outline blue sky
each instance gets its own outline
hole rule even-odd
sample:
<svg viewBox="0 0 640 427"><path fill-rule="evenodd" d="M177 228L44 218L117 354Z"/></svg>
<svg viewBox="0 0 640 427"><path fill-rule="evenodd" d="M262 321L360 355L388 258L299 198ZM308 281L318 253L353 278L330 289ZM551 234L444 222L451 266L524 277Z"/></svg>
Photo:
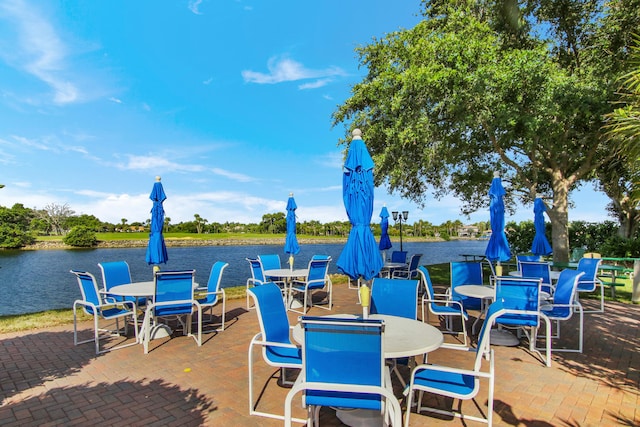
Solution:
<svg viewBox="0 0 640 427"><path fill-rule="evenodd" d="M164 210L173 223L193 220L196 213L211 222L259 222L264 213L284 212L288 194L294 192L299 220L347 220L341 197L342 150L336 143L345 134L342 125L331 128L331 114L350 94L351 87L362 79L367 71L359 68L354 48L399 29L417 24L420 0L324 0L320 2L236 0L181 0L161 2L151 0L67 1L63 2L0 0L0 184L0 205L9 207L18 202L36 209L52 203L69 205L77 214L93 214L105 222L144 221L150 216L149 195L156 175L160 175L168 198ZM391 210L409 210L409 224L420 219L436 224L460 218L464 223L488 220L488 210L477 211L470 219L460 216L460 204L453 196L437 202L430 196L424 209L390 194L383 188L376 188L373 223L384 204ZM608 199L586 187L575 196L569 220L601 221L608 218L604 209ZM532 219L532 206L507 217L507 221Z"/></svg>

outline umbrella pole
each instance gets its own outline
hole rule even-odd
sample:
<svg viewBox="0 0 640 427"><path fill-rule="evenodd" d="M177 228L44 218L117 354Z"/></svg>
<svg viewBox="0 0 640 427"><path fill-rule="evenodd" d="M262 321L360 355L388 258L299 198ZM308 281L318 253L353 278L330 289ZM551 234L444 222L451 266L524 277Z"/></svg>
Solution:
<svg viewBox="0 0 640 427"><path fill-rule="evenodd" d="M290 254L288 262L289 263L290 271L292 271L294 266L294 256L291 254Z"/></svg>
<svg viewBox="0 0 640 427"><path fill-rule="evenodd" d="M361 302L363 314L363 319L368 319L369 312L370 298L370 289L368 286L367 281L363 281L359 289L359 297ZM360 278L357 280L359 281L362 279Z"/></svg>

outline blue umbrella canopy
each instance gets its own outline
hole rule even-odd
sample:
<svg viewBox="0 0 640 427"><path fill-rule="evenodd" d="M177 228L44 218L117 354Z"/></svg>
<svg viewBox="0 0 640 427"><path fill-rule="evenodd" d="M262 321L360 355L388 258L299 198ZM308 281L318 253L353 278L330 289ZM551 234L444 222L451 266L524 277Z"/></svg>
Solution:
<svg viewBox="0 0 640 427"><path fill-rule="evenodd" d="M337 262L338 270L355 280L362 277L366 280L370 280L379 273L383 265L370 225L373 209L374 192L373 173L374 163L361 136L360 129L354 129L353 138L345 161L343 175L343 200L347 214L352 225L347 242Z"/></svg>
<svg viewBox="0 0 640 427"><path fill-rule="evenodd" d="M300 252L300 247L297 240L296 229L296 220L295 211L297 208L295 201L292 194L291 194L288 199L286 210L287 210L286 221L286 236L284 250L285 253L291 256L296 255Z"/></svg>
<svg viewBox="0 0 640 427"><path fill-rule="evenodd" d="M155 265L167 262L168 256L166 247L162 232L164 224L164 214L163 203L166 198L162 185L160 181L160 177L156 177L156 180L149 198L152 200L153 204L151 211L150 235L145 260L150 265Z"/></svg>
<svg viewBox="0 0 640 427"><path fill-rule="evenodd" d="M388 223L389 214L385 205L383 207L379 215L381 219L380 225L381 229L381 235L379 245L379 250L383 251L392 247L392 244L388 233L388 229L389 221Z"/></svg>
<svg viewBox="0 0 640 427"><path fill-rule="evenodd" d="M489 190L490 202L490 221L492 233L485 252L485 256L491 261L507 261L511 259L511 253L504 230L505 224L504 212L505 210L503 197L506 193L502 185L499 174L496 171Z"/></svg>
<svg viewBox="0 0 640 427"><path fill-rule="evenodd" d="M534 201L534 221L535 235L532 244L531 251L534 255L545 256L552 253L552 248L547 239L545 232L545 227L544 212L546 211L546 207L541 198L537 197Z"/></svg>

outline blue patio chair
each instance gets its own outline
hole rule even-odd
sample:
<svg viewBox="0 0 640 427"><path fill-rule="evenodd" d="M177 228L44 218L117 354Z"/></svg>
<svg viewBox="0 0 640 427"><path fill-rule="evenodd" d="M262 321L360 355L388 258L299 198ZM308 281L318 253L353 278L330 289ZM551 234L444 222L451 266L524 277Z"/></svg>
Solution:
<svg viewBox="0 0 640 427"><path fill-rule="evenodd" d="M152 319L155 327L158 318L174 318L183 326L183 334L194 338L199 347L202 343L202 310L199 302L194 299L194 280L195 270L183 270L179 271L156 271L154 275L155 291L153 302L147 304L143 327L143 337L144 353L148 354L149 342L153 334ZM191 331L193 310L197 311L197 335L193 335ZM181 320L182 316L186 316L186 322Z"/></svg>
<svg viewBox="0 0 640 427"><path fill-rule="evenodd" d="M555 320L556 326L556 330L555 334L551 335L551 339L560 339L560 321L569 320L575 312L579 313L578 338L578 343L577 348L573 349L569 348L554 348L552 342L551 347L551 351L562 352L577 352L582 353L583 345L583 329L584 319L582 306L576 298L577 288L580 279L585 273L570 269L566 269L561 272L556 284L556 288L553 297L553 301L542 305L541 310L551 321Z"/></svg>
<svg viewBox="0 0 640 427"><path fill-rule="evenodd" d="M302 314L306 314L307 308L316 307L328 310L332 310L332 283L328 275L328 271L331 260L331 256L314 256L310 261L308 267L308 276L303 280L293 280L289 287L289 295L288 300L292 301L293 297L293 293L303 293L302 309L301 311L294 308L288 308L291 310ZM328 304L325 306L313 303L313 292L324 289L326 288Z"/></svg>
<svg viewBox="0 0 640 427"><path fill-rule="evenodd" d="M456 293L455 288L462 285L483 285L483 273L482 262L450 262L451 284L451 299L457 301L461 302L465 310L474 309L478 310L481 309L482 305L481 299L464 296Z"/></svg>
<svg viewBox="0 0 640 427"><path fill-rule="evenodd" d="M73 304L74 324L74 345L76 345L94 341L96 354L99 354L133 345L138 342L138 331L136 309L135 304L130 301L116 301L115 299L100 294L95 278L92 274L82 271L71 270L71 273L75 275L82 295L82 300L75 300ZM131 343L119 345L104 350L100 350L100 336L104 332L108 332L110 336L120 336L120 330L119 319L124 319L124 332L126 337L127 331L127 323L126 318L130 316L134 324L135 341ZM77 310L81 307L86 314L93 317L94 323L94 334L92 339L78 341L77 320ZM109 320L115 320L115 330L110 330L98 327L100 319Z"/></svg>
<svg viewBox="0 0 640 427"><path fill-rule="evenodd" d="M284 416L257 410L259 400L254 403L253 390L253 371L254 357L253 352L256 347L261 347L263 359L268 365L280 368L280 375L281 383L286 384L286 368L300 369L302 365L301 349L291 343L290 332L290 326L280 288L275 283L269 283L248 289L248 293L254 301L261 331L253 337L249 345L248 355L249 391L249 414L254 415L284 420Z"/></svg>
<svg viewBox="0 0 640 427"><path fill-rule="evenodd" d="M284 295L285 289L285 283L282 281L273 281L268 279L264 274L264 269L262 264L259 259L246 258L250 265L251 277L247 279L246 286L247 293L246 296L246 301L247 309L251 309L253 308L250 304L250 297L248 293L249 289L254 286L259 286L268 283L276 283L281 289L281 291Z"/></svg>
<svg viewBox="0 0 640 427"><path fill-rule="evenodd" d="M407 261L407 256L408 252L406 251L392 251L391 256L391 262L396 263L406 263Z"/></svg>
<svg viewBox="0 0 640 427"><path fill-rule="evenodd" d="M584 310L584 313L595 313L604 312L604 287L601 280L597 276L598 269L602 261L600 258L590 258L582 257L578 263L576 270L585 274L579 279L577 288L578 296L580 292L592 292L596 291L597 287L600 287L600 310Z"/></svg>
<svg viewBox="0 0 640 427"><path fill-rule="evenodd" d="M521 272L522 271L520 265L521 262L541 262L542 260L540 256L536 255L517 255L516 258L517 266L517 270Z"/></svg>
<svg viewBox="0 0 640 427"><path fill-rule="evenodd" d="M543 299L549 298L553 293L553 285L551 279L550 263L537 261L519 261L519 269L523 278L538 278L542 280L541 285L541 290Z"/></svg>
<svg viewBox="0 0 640 427"><path fill-rule="evenodd" d="M229 264L221 261L217 261L212 266L209 277L207 287L199 288L196 289L198 296L197 300L201 307L203 314L203 316L207 309L209 310L209 321L212 321L213 317L213 307L222 302L222 307L220 328L216 329L218 331L223 331L225 326L226 304L226 298L224 289L221 286L222 277L224 270Z"/></svg>
<svg viewBox="0 0 640 427"><path fill-rule="evenodd" d="M449 295L445 294L436 294L428 270L425 266L419 266L418 272L425 287L425 293L422 298L421 304L422 310L421 319L428 323L429 319L429 313L436 315L439 319L444 320L445 328L447 333L459 335L461 333L453 330L452 318L460 316L464 348L468 346L467 340L466 323L468 319L468 315L459 301L451 300ZM427 306L428 310L425 318L425 306Z"/></svg>
<svg viewBox="0 0 640 427"><path fill-rule="evenodd" d="M258 255L258 259L259 259L262 265L264 271L275 269L282 269L280 256L277 254L264 254L262 255ZM282 278L275 276L266 276L267 280L276 281L281 281Z"/></svg>
<svg viewBox="0 0 640 427"><path fill-rule="evenodd" d="M302 404L308 409L307 426L319 425L319 411L322 406L334 407L342 409L357 409L374 412L394 426L400 426L402 421L400 404L394 394L388 369L385 365L383 348L384 332L384 324L382 320L345 319L317 317L302 317L301 323L304 330L303 361L301 375L287 395L285 403L285 426L291 426L291 403L296 394L303 392Z"/></svg>
<svg viewBox="0 0 640 427"><path fill-rule="evenodd" d="M146 302L146 298L125 297L110 295L109 291L112 287L125 284L128 284L132 282L129 265L126 261L113 261L109 262L102 262L98 264L102 274L102 279L104 290L109 296L113 297L117 300L121 300L134 301L137 306L143 306Z"/></svg>
<svg viewBox="0 0 640 427"><path fill-rule="evenodd" d="M418 273L417 271L420 261L422 254L415 254L411 256L409 264L404 268L397 269L393 269L392 274L392 278L396 278L413 279L418 277Z"/></svg>
<svg viewBox="0 0 640 427"><path fill-rule="evenodd" d="M417 320L417 308L419 284L419 280L396 279L380 278L375 277L372 282L371 289L370 314L383 314L397 316Z"/></svg>
<svg viewBox="0 0 640 427"><path fill-rule="evenodd" d="M461 369L438 365L426 364L416 366L412 372L409 387L405 392L408 396L406 410L405 426L409 425L410 414L413 407L413 399L415 391L420 392L417 402L416 412L419 413L424 410L434 413L451 416L483 422L491 426L493 414L494 372L494 352L490 347L490 331L496 319L507 312L501 302L494 302L489 307L478 338L477 348L468 350L476 353L473 369ZM461 412L422 406L422 392L426 392L456 399L467 400L474 399L479 391L481 377L489 380L486 418L477 417L466 415ZM487 356L489 367L488 372L482 370L483 355ZM461 347L447 347L454 350L467 350ZM480 407L479 403L475 402L477 407Z"/></svg>
<svg viewBox="0 0 640 427"><path fill-rule="evenodd" d="M419 280L396 279L380 278L373 278L371 288L370 313L396 316L410 319L417 320L417 312L419 284ZM403 358L390 361L394 372L404 387L405 382L398 368L398 364L404 365L408 364L408 358Z"/></svg>
<svg viewBox="0 0 640 427"><path fill-rule="evenodd" d="M507 312L497 318L495 323L500 326L516 329L524 332L529 341L529 350L541 355L536 346L537 331L540 326L540 319L544 320L546 329L546 336L549 337L551 333L551 323L545 314L540 311L540 297L541 279L535 278L503 277L496 278L496 301L500 301ZM547 367L551 367L551 356L550 339L546 340L546 357L542 357Z"/></svg>

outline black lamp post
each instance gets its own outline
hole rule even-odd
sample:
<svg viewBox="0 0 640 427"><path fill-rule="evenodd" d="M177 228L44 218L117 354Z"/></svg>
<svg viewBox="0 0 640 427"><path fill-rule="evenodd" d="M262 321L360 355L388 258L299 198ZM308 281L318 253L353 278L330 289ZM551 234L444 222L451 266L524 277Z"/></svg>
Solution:
<svg viewBox="0 0 640 427"><path fill-rule="evenodd" d="M402 222L404 221L406 222L408 218L408 211L403 211L401 212L395 211L392 212L393 220L396 222L400 221L400 251L403 251L402 236Z"/></svg>

